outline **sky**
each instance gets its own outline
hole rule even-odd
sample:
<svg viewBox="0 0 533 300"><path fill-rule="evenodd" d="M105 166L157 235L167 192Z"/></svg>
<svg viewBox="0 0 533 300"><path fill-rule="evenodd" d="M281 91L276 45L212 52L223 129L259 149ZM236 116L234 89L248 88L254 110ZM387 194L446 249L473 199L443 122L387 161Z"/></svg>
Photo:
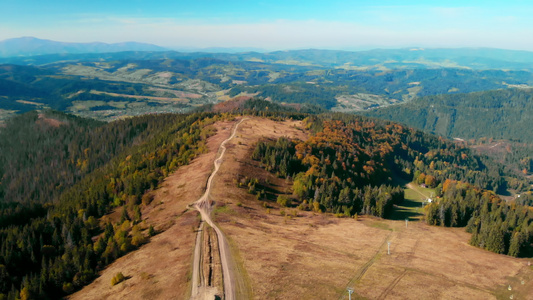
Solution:
<svg viewBox="0 0 533 300"><path fill-rule="evenodd" d="M253 48L267 50L301 49L306 48L355 50L381 48L425 47L430 48L485 47L533 51L533 1L527 0L485 1L453 0L444 1L424 0L344 0L299 1L284 0L252 1L238 0L55 0L0 0L0 40L28 36L65 42L103 42L110 43L130 41L149 43L174 49L219 47L224 48Z"/></svg>

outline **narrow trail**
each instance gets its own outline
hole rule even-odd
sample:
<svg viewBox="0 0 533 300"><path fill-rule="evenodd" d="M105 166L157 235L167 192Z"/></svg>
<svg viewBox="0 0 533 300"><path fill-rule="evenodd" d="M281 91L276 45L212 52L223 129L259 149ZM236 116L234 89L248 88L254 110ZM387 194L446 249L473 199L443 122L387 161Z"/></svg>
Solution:
<svg viewBox="0 0 533 300"><path fill-rule="evenodd" d="M363 277L368 270L374 263L377 259L379 254L385 249L385 246L390 239L391 235L392 237L393 232L390 232L384 239L382 243L375 253L355 274L346 287L346 288L351 287L358 281ZM342 294L340 295L339 299L344 299L345 295L343 290Z"/></svg>
<svg viewBox="0 0 533 300"><path fill-rule="evenodd" d="M399 276L394 279L380 295L378 298L379 299L385 299L386 297L395 287L402 279L406 274L407 274L408 270L404 270Z"/></svg>
<svg viewBox="0 0 533 300"><path fill-rule="evenodd" d="M201 259L202 251L202 230L204 221L215 230L219 246L220 262L221 262L224 287L224 299L228 300L232 300L236 299L235 284L235 275L230 268L229 265L231 258L230 248L227 240L222 232L214 222L211 217L212 207L212 203L209 199L212 183L214 177L218 171L222 163L222 159L226 151L226 143L235 137L238 127L247 118L243 118L236 124L230 137L222 142L219 149L220 153L214 162L214 170L208 179L205 193L192 206L200 212L203 221L200 225L198 231L193 262L193 271L192 280L191 299L213 299L214 297L212 288L209 288L201 278L200 272L202 263Z"/></svg>
<svg viewBox="0 0 533 300"><path fill-rule="evenodd" d="M193 263L192 286L191 295L198 295L198 288L203 285L203 276L201 276L200 272L202 268L200 268L201 264L202 250L201 244L202 240L202 235L204 224L204 222L201 222L198 229L194 256Z"/></svg>

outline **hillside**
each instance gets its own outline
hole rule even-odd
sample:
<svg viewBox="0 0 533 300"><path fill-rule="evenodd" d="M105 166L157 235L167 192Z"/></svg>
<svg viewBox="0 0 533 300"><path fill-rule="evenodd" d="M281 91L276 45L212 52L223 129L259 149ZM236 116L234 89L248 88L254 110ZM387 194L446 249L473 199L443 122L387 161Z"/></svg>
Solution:
<svg viewBox="0 0 533 300"><path fill-rule="evenodd" d="M430 132L449 137L468 139L488 138L514 140L531 143L533 139L528 130L524 130L532 121L531 117L533 110L532 102L533 94L531 89L508 89L465 94L442 95L423 97L408 103L392 107L382 108L366 112L365 115L400 122Z"/></svg>
<svg viewBox="0 0 533 300"><path fill-rule="evenodd" d="M216 221L230 240L231 250L248 289L253 291L252 299L309 297L347 299L345 287L356 287L355 296L371 298L416 295L421 298L445 298L460 294L475 298L494 299L510 295L507 286L512 284L515 297L529 298L533 276L525 260L494 254L468 245L469 234L460 229L450 229L413 222L406 229L404 220L394 221L364 216L354 218L336 218L330 214L304 210L292 206L284 207L276 203L276 194L285 194L291 190L289 181L265 170L263 164L251 159L255 143L266 140L276 140L284 136L296 140L307 140L303 122L274 121L260 118L244 120L235 139L231 141L219 174L214 183L212 198L215 203L214 214ZM190 268L194 237L190 234L191 211L183 211L184 207L202 194L196 187L198 182L189 178L206 180L215 152L223 138L229 136L229 123L219 123L220 132L208 139L209 153L200 155L190 166L185 166L169 177L155 195L152 203L162 203L147 210L143 217L158 223L161 215L174 216L169 229L154 237L152 241L138 250L119 259L103 272L101 277L85 288L73 295L71 299L91 299L96 297L141 299L147 297L159 299L180 295L188 299L188 293L181 291L189 282L185 269ZM246 182L245 178L257 178L256 191L267 190L265 198L257 197L245 183L241 189L235 182ZM108 284L116 272L123 272L129 279L115 286ZM219 266L214 259L212 278L216 278ZM387 255L387 241L391 241L391 256ZM157 258L157 264L150 259L154 254ZM436 251L446 255L435 255Z"/></svg>
<svg viewBox="0 0 533 300"><path fill-rule="evenodd" d="M236 115L211 113L150 115L103 123L49 111L25 113L12 119L0 131L0 179L0 242L1 296L29 295L56 298L83 289L76 297L85 298L142 295L159 298L188 293L193 242L199 221L189 205L201 195L218 148L235 124ZM342 264L346 259L362 267L360 276L345 268L343 277L327 277L327 286L322 291L327 298L337 294L345 285L359 282L366 271L365 264L375 262L386 240L403 237L382 228L398 228L393 221L378 221L395 216L394 212L406 199L403 181L423 183L442 199L423 211L428 225L465 226L473 233L470 244L496 252L521 257L532 256L531 215L527 207L529 194L523 193L525 202L509 205L488 190L505 189L522 180L490 159L478 156L463 146L397 124L342 114L312 116L295 112L277 112L269 110L243 110L246 115L233 140L227 144L228 156L222 159L221 171L214 180L210 197L215 221L227 235L238 280L237 295L250 295L262 291L274 297L292 294L278 280L265 274L265 260L282 259L266 268L292 277L299 268L291 262L317 261L306 268L326 270L320 257L329 252L327 243L340 233L360 232L373 237L360 241L369 246L338 257L334 264ZM484 295L495 295L509 282L507 277L496 277L479 286L466 278L465 288L483 291ZM283 245L295 245L291 232L301 237L315 230L322 231L313 242L318 248L298 244L296 253L288 253ZM221 279L216 256L205 256L214 263L205 266L206 282L214 288ZM260 260L248 256L259 250L249 241L247 230L254 231L260 245L270 240L270 251L259 254ZM517 260L508 258L511 267L499 271L510 276L530 276ZM208 249L217 249L213 232L206 228L204 235ZM150 252L174 252L154 263ZM125 283L114 285L109 283L120 272L124 272ZM460 244L449 243L465 251L467 236L460 234ZM300 282L304 291L315 284ZM473 257L482 250L469 248ZM261 103L249 100L258 109ZM491 233L503 223L500 232ZM443 232L451 242L454 236ZM490 263L482 274L494 267Z"/></svg>
<svg viewBox="0 0 533 300"><path fill-rule="evenodd" d="M168 173L189 162L196 155L205 151L205 139L211 133L209 114L197 115L157 115L138 117L106 124L53 112L44 112L40 114L33 112L12 119L1 129L0 184L0 239L2 247L0 255L1 281L0 294L9 295L29 294L41 298L55 298L68 294L93 280L98 271L117 258L145 243L148 237L155 233L152 224L141 223L141 204L150 202L149 196L143 197L146 191L156 188ZM115 211L117 216L102 217Z"/></svg>
<svg viewBox="0 0 533 300"><path fill-rule="evenodd" d="M416 99L409 103L366 111L363 115L399 122L429 132L455 139L467 145L479 153L490 156L515 172L530 175L533 170L531 155L533 137L528 130L524 130L532 121L530 116L533 111L531 102L533 94L531 89L509 89L463 94L428 96Z"/></svg>

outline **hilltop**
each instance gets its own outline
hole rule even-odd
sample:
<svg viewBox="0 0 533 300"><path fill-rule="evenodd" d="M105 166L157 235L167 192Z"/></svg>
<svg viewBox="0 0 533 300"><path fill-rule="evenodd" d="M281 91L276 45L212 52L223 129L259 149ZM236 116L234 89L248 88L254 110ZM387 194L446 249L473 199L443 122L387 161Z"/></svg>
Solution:
<svg viewBox="0 0 533 300"><path fill-rule="evenodd" d="M231 249L239 271L244 278L244 289L248 289L248 299L309 297L346 299L345 287L355 287L357 296L372 298L393 296L408 297L415 295L421 298L450 297L457 294L489 299L508 295L507 286L513 285L513 295L526 297L531 291L529 283L533 278L524 261L487 252L467 245L469 235L461 230L433 227L417 222L410 222L406 229L404 220L394 221L365 216L355 218L339 218L331 215L276 204L274 195L287 193L290 187L286 180L266 171L258 162L251 159L254 146L257 142L284 137L307 140L302 122L276 122L260 118L245 120L235 140L231 142L219 176L214 183L213 199L215 203L214 217L231 242ZM152 242L138 250L119 259L104 271L100 279L73 295L71 299L88 299L102 296L117 300L124 297L143 298L162 298L179 293L189 280L183 267L192 268L190 255L195 236L190 234L191 212L181 213L186 204L191 202L184 195L195 190L196 181L186 180L191 176L207 178L210 164L221 141L229 135L229 123L221 123L221 132L209 139L210 152L200 156L192 163L166 179L162 189L157 192L152 203L161 203L158 210L152 209L146 217L154 222L159 214L172 214L167 210L181 202L179 213L170 229L159 235ZM259 179L255 189L268 191L265 198L258 199L245 183L241 189L235 184L236 178ZM205 256L206 260L214 261L204 275L215 283L220 279L220 265L215 257ZM114 274L120 271L131 278L116 288L108 284ZM149 257L155 253L162 253L164 248L171 250L169 255L159 256L157 268L152 267ZM391 256L387 255L387 241L391 241ZM202 236L207 240L212 234L206 233ZM192 199L198 198L201 194L197 191ZM168 289L170 283L179 289Z"/></svg>
<svg viewBox="0 0 533 300"><path fill-rule="evenodd" d="M314 116L293 111L279 112L268 110L240 109L239 114L211 113L147 115L104 123L49 111L27 113L9 120L0 131L1 159L0 224L2 283L0 293L14 295L64 296L81 289L75 297L130 296L163 298L189 292L191 257L199 219L190 206L201 194L221 141L227 138L236 122L241 122L234 139L227 143L227 151L209 197L215 221L227 236L238 280L237 295L292 297L295 292L318 293L326 298L341 297L346 286L359 286L358 295L369 297L375 294L406 293L401 283L438 278L459 287L461 291L480 297L494 297L505 293L506 285L533 279L525 260L492 254L479 248L520 257L531 257L531 194L523 190L520 199L509 204L490 191L506 188L523 180L486 157L480 157L464 146L393 123L342 114ZM209 286L221 288L219 261L216 257L216 238L208 227L202 234L206 247L215 252L204 252L205 269L203 273ZM431 267L431 254L434 236L443 238L439 248L449 248L447 263L458 267L440 269ZM422 295L448 295L447 284L430 291L425 287L416 288ZM381 272L396 274L384 288L372 279ZM421 210L417 209L426 199L415 194L433 194L440 199ZM399 242L392 250L399 256L383 257L386 241ZM463 258L466 252L469 261L481 266L473 278ZM422 218L427 224L411 224L412 231L403 230L405 217L416 223ZM430 226L466 226L468 232ZM527 295L529 285L515 287L517 294ZM337 242L343 236L352 241L349 246ZM318 276L298 276L304 269ZM18 136L31 137L32 144L28 144ZM459 278L449 272L461 269ZM241 98L236 107L245 107ZM413 189L422 182L426 187ZM158 262L150 260L156 254Z"/></svg>

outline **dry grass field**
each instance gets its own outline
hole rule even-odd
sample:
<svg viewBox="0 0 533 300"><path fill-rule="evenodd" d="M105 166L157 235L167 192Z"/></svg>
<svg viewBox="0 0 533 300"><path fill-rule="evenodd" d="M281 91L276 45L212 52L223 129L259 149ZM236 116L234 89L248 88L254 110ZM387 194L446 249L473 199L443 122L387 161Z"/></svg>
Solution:
<svg viewBox="0 0 533 300"><path fill-rule="evenodd" d="M262 200L258 200L245 189L237 189L233 180L243 176L256 177L265 182L267 178L271 188L283 192L288 192L288 185L284 179L279 179L259 168L257 162L252 161L250 148L260 137L275 138L283 135L303 139L305 135L296 122L283 124L255 119L243 123L238 135L228 146L227 158L213 187L213 199L218 202L216 218L220 226L232 243L237 260L241 263L255 299L348 299L346 288L353 287L355 291L351 299L508 299L512 294L514 299L533 299L533 270L527 266L527 260L494 254L468 245L469 235L463 228L445 228L428 226L420 222L409 222L407 229L404 221L394 221L368 217L338 219L330 215L299 211L295 208L281 208L273 201L268 201L266 209ZM389 241L391 254L386 254Z"/></svg>
<svg viewBox="0 0 533 300"><path fill-rule="evenodd" d="M469 235L463 228L441 228L414 221L405 226L405 220L395 221L363 216L356 218L336 218L332 215L301 211L294 208L281 208L272 200L258 200L245 189L236 188L235 179L245 176L258 178L273 191L290 194L289 183L259 168L258 163L250 159L254 144L261 138L276 138L282 136L305 139L307 134L296 121L278 122L257 118L250 118L241 124L236 137L227 144L228 149L221 168L214 180L211 197L215 202L215 219L229 240L240 275L254 299L349 299L345 288L352 287L355 291L351 299L510 299L533 299L533 269L527 266L528 260L499 255L468 245ZM90 285L73 295L70 299L188 299L190 291L189 283L195 235L193 229L198 223L197 212L187 210L187 206L202 195L219 144L229 136L232 122L216 123L219 132L208 140L210 153L199 156L191 165L181 168L166 179L162 187L155 192L155 200L142 212L148 224L154 224L160 233L140 249L121 258L111 265ZM113 275L120 271L129 279L113 287L109 284ZM390 241L390 256L386 253Z"/></svg>

